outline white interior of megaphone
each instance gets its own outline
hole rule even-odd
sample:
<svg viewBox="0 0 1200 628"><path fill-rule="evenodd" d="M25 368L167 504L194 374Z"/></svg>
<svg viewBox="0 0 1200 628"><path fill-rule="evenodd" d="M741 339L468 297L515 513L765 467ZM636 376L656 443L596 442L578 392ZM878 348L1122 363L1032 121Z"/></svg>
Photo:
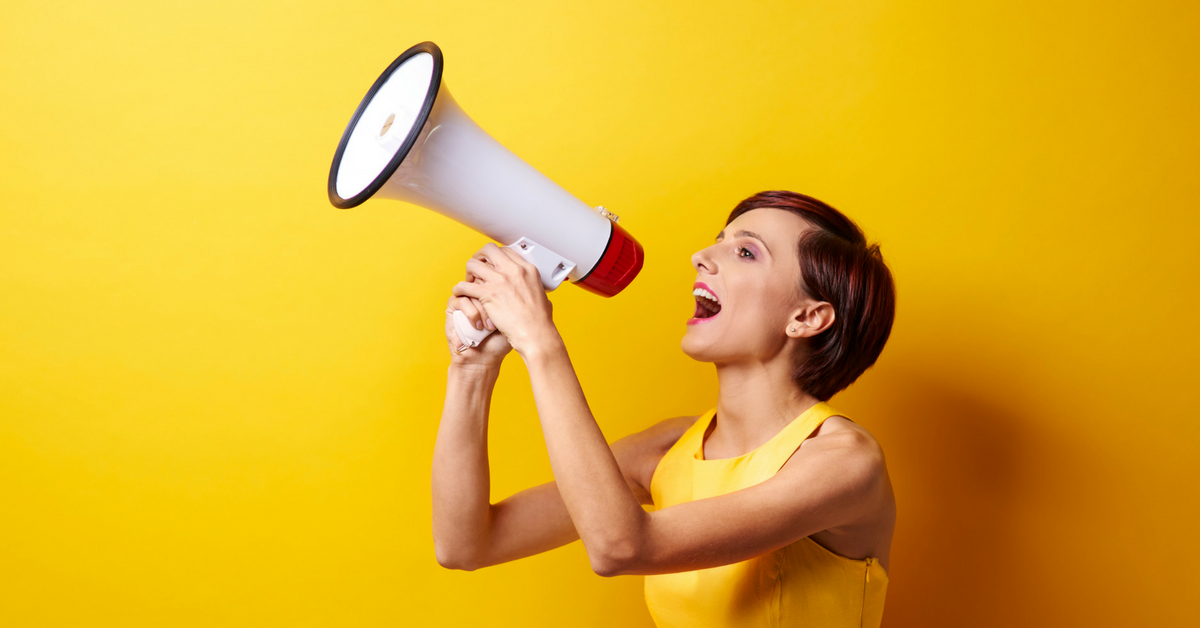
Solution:
<svg viewBox="0 0 1200 628"><path fill-rule="evenodd" d="M395 69L370 100L353 129L342 155L336 178L336 192L344 199L349 199L363 192L383 171L401 148L412 131L431 88L434 71L434 59L429 53L421 52L412 56Z"/></svg>

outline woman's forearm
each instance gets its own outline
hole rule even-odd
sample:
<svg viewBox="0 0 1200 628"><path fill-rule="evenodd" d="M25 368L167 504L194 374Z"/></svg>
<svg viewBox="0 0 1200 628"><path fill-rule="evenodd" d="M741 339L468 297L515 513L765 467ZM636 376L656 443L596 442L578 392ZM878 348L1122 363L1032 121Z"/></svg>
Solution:
<svg viewBox="0 0 1200 628"><path fill-rule="evenodd" d="M438 563L450 568L471 569L476 568L487 549L491 515L489 463L487 453L487 433L488 415L492 392L498 376L498 367L452 365L448 372L445 403L437 435L432 466L433 532Z"/></svg>
<svg viewBox="0 0 1200 628"><path fill-rule="evenodd" d="M561 338L556 333L524 354L553 472L562 498L588 553L594 570L601 575L610 575L623 569L640 553L647 517L627 483L613 454L590 410Z"/></svg>

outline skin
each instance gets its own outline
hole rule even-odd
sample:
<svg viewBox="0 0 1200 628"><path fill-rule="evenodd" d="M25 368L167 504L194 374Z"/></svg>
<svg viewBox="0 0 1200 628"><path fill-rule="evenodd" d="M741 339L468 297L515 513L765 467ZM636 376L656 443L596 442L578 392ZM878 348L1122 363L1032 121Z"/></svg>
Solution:
<svg viewBox="0 0 1200 628"><path fill-rule="evenodd" d="M807 537L838 554L855 559L874 557L887 569L896 508L882 450L867 430L843 417L829 417L774 476L756 486L647 513L650 481L659 460L698 417L672 417L609 445L591 414L534 267L512 252L489 243L467 263L467 279L455 286L447 310L462 309L477 326L500 330L475 349L454 353L460 343L448 313L445 331L451 354L446 397L433 460L433 530L437 559L444 567L469 570L530 556L582 538L594 571L603 576L668 573L713 567L749 559ZM681 347L690 357L716 365L719 387L717 415L703 443L705 459L740 456L762 445L818 400L791 383L794 350L805 351L808 338L828 328L837 317L830 303L813 300L803 293L796 242L811 225L791 212L765 207L744 213L725 228L714 244L692 255L698 278L721 300L718 316L688 326ZM495 504L490 503L487 446L488 407L501 362L509 350L517 351L527 366L555 481L522 491Z"/></svg>

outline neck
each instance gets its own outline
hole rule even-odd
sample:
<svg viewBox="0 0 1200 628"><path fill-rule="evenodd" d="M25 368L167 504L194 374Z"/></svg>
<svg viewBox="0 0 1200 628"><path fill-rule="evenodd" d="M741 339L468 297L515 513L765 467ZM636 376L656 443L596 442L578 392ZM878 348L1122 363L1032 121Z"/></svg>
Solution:
<svg viewBox="0 0 1200 628"><path fill-rule="evenodd" d="M820 401L796 386L791 379L792 360L773 360L766 362L717 365L718 388L717 423L707 441L724 454L735 456L752 450L769 440L800 414Z"/></svg>

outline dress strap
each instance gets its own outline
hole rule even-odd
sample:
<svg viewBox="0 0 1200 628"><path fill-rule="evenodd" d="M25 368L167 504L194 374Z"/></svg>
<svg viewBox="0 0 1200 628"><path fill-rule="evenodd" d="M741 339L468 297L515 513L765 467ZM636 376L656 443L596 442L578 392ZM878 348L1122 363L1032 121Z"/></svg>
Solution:
<svg viewBox="0 0 1200 628"><path fill-rule="evenodd" d="M768 451L761 452L772 474L776 472L784 465L807 438L827 419L832 416L846 416L825 402L818 402L795 419L774 439L767 446Z"/></svg>
<svg viewBox="0 0 1200 628"><path fill-rule="evenodd" d="M716 408L712 408L697 419L684 433L676 442L669 453L677 453L682 456L690 459L694 453L701 447L707 429L715 415Z"/></svg>
<svg viewBox="0 0 1200 628"><path fill-rule="evenodd" d="M692 499L692 456L701 446L705 432L717 410L713 408L701 416L681 435L660 460L652 474L649 489L656 509Z"/></svg>

